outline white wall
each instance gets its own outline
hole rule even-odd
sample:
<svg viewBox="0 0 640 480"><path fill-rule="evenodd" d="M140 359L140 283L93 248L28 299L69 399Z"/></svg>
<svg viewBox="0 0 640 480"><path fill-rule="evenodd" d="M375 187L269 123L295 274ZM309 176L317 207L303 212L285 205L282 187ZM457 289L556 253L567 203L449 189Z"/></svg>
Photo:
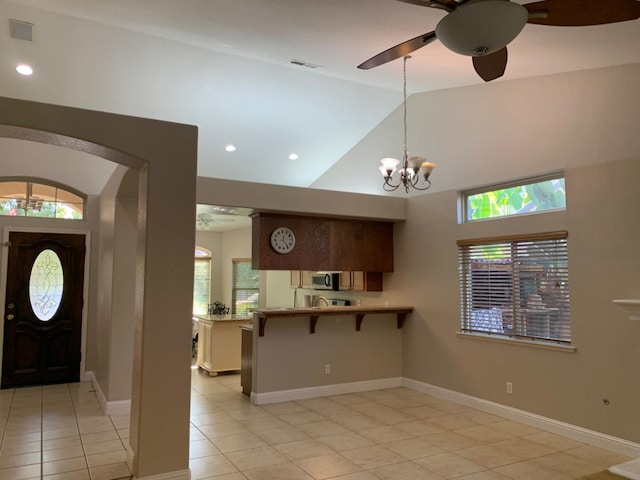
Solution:
<svg viewBox="0 0 640 480"><path fill-rule="evenodd" d="M457 201L456 192L443 192L410 200L409 219L396 233L396 267L403 275L395 274L387 286L391 296L416 307L403 328L403 373L405 377L517 408L635 442L640 442L640 418L637 414L640 385L635 374L640 361L640 324L631 321L612 301L617 298L640 298L640 245L636 240L640 234L637 210L640 200L637 180L640 176L640 157L633 159L566 170L567 212L546 213L517 218L509 218L459 225L454 218ZM456 240L461 239L541 232L568 230L571 324L574 353L463 338L457 335L460 324ZM506 381L513 382L513 396L505 392Z"/></svg>
<svg viewBox="0 0 640 480"><path fill-rule="evenodd" d="M412 305L416 308L403 327L403 376L507 405L636 442L640 442L640 416L636 415L640 389L636 373L640 360L640 324L633 323L611 301L615 298L640 298L640 224L638 220L640 165L640 64L458 89L415 96L412 104L421 116L424 135L417 138L415 151L431 149L439 166L433 176L434 191L408 199L407 222L395 224L395 272L385 279L385 292L395 303ZM576 353L567 353L458 338L459 310L456 239L546 231L568 229L572 329ZM567 212L457 225L457 190L561 169L567 170ZM373 132L322 180L329 182L354 175L371 157L376 142ZM505 394L505 381L513 381L514 395Z"/></svg>
<svg viewBox="0 0 640 480"><path fill-rule="evenodd" d="M423 155L438 165L431 177L433 184L430 192L465 189L560 169L635 157L640 150L640 136L637 132L640 106L640 92L637 88L640 77L640 63L617 67L509 81L505 80L474 86L411 95L408 104L408 146L411 153ZM360 192L361 184L378 183L382 194L382 180L377 168L389 141L389 132L397 132L398 154L401 148L402 111L400 107L312 185L316 188L332 188ZM401 191L393 195L404 197L405 193Z"/></svg>

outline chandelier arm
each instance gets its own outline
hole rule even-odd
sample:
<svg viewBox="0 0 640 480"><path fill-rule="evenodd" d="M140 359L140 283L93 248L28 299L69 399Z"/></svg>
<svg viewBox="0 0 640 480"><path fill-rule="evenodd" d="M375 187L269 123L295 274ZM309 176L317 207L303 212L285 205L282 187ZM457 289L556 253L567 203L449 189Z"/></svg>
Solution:
<svg viewBox="0 0 640 480"><path fill-rule="evenodd" d="M415 184L414 183L413 187L415 190L419 190L423 191L428 189L431 187L431 183L430 180L425 180L426 184L424 187L415 186L417 185Z"/></svg>

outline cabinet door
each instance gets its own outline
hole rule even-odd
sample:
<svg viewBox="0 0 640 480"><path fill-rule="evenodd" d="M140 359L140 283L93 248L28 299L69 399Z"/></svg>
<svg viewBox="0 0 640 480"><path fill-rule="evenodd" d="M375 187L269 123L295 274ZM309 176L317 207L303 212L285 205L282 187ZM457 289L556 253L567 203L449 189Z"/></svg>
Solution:
<svg viewBox="0 0 640 480"><path fill-rule="evenodd" d="M344 272L340 272L340 280L339 289L342 290L348 290L352 289L352 272L348 271L342 271Z"/></svg>
<svg viewBox="0 0 640 480"><path fill-rule="evenodd" d="M293 288L298 288L302 287L302 272L298 270L294 270L290 271L290 287Z"/></svg>
<svg viewBox="0 0 640 480"><path fill-rule="evenodd" d="M208 323L200 322L199 326L198 343L198 365L206 369L210 369L212 365L212 354L211 350L212 346L211 342L212 328Z"/></svg>
<svg viewBox="0 0 640 480"><path fill-rule="evenodd" d="M352 284L352 290L357 291L364 291L365 287L365 281L364 272L360 271L355 271L357 272L351 272Z"/></svg>
<svg viewBox="0 0 640 480"><path fill-rule="evenodd" d="M302 276L302 288L312 288L312 273L314 272L308 271L303 271L301 272Z"/></svg>

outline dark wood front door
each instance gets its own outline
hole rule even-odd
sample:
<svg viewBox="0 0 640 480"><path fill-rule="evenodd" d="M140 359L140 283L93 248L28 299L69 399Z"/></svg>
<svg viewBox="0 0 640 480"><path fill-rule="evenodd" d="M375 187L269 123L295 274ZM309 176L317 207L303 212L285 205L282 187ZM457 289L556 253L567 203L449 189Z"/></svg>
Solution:
<svg viewBox="0 0 640 480"><path fill-rule="evenodd" d="M85 249L85 236L81 234L62 234L23 232L11 232L7 268L7 285L4 312L4 330L2 376L2 388L21 386L73 382L79 381L80 365Z"/></svg>

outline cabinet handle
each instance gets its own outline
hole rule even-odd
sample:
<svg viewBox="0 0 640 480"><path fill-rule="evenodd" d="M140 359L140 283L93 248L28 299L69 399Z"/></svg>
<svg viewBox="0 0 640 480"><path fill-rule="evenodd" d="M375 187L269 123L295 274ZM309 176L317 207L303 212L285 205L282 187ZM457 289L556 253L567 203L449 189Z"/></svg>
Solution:
<svg viewBox="0 0 640 480"><path fill-rule="evenodd" d="M12 314L8 314L6 317L7 320L12 320L14 319L14 315Z"/></svg>

